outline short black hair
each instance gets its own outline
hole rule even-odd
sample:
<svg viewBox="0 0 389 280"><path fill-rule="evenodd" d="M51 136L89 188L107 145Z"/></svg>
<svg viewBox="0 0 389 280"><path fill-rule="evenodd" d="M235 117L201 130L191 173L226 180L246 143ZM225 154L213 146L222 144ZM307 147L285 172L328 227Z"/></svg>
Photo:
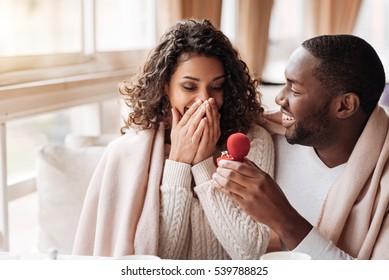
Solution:
<svg viewBox="0 0 389 280"><path fill-rule="evenodd" d="M314 37L303 42L302 46L321 62L313 74L319 79L322 84L329 88L333 92L354 92L359 96L362 108L369 116L376 106L385 87L385 73L383 65L379 57L373 47L363 39L353 35L343 34L338 35L325 35Z"/></svg>

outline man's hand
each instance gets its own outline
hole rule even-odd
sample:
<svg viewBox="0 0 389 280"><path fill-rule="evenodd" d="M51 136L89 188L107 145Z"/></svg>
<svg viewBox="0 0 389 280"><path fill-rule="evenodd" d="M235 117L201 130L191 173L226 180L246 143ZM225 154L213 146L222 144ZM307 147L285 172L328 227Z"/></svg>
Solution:
<svg viewBox="0 0 389 280"><path fill-rule="evenodd" d="M242 209L256 221L266 224L275 231L287 247L291 250L295 248L304 238L310 231L312 227L292 206L289 202L279 186L268 174L263 171L252 162L246 159L244 163L222 160L213 176L214 186L224 193L237 203Z"/></svg>

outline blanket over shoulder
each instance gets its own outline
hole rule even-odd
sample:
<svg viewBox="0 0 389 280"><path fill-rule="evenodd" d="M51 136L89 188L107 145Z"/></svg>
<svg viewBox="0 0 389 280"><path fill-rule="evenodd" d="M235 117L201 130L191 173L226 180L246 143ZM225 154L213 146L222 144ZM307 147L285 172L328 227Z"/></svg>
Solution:
<svg viewBox="0 0 389 280"><path fill-rule="evenodd" d="M359 259L389 259L389 159L389 118L383 107L377 106L368 121L352 153L342 174L330 189L325 201L317 226L320 231L335 244L350 255Z"/></svg>
<svg viewBox="0 0 389 280"><path fill-rule="evenodd" d="M74 244L73 253L79 255L120 256L134 254L146 254L157 255L158 251L159 225L159 190L164 159L164 128L161 124L158 131L150 129L137 132L131 131L110 143L96 169L88 188Z"/></svg>
<svg viewBox="0 0 389 280"><path fill-rule="evenodd" d="M347 162L345 169L329 190L316 226L321 233L338 247L353 257L360 259L389 259L389 139L389 117L384 108L378 105L372 113ZM273 134L284 134L286 129L270 120L265 127Z"/></svg>

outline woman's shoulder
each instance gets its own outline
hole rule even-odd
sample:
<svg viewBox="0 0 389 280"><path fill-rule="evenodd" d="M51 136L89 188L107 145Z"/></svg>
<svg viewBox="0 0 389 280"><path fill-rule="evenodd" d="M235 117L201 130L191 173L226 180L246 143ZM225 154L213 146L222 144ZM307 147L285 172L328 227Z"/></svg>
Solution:
<svg viewBox="0 0 389 280"><path fill-rule="evenodd" d="M124 151L133 150L138 148L144 144L144 145L148 142L147 139L152 135L151 132L147 131L141 131L129 130L123 134L119 136L108 144L108 152L111 154L120 153Z"/></svg>
<svg viewBox="0 0 389 280"><path fill-rule="evenodd" d="M262 126L258 125L254 125L248 133L247 135L250 140L251 141L252 141L256 139L261 139L272 142L272 137L268 130Z"/></svg>
<svg viewBox="0 0 389 280"><path fill-rule="evenodd" d="M151 149L158 139L158 142L163 141L163 134L161 129L157 130L153 129L138 130L130 129L125 132L125 133L114 140L109 144L108 149L110 153L132 153L136 154L149 149Z"/></svg>
<svg viewBox="0 0 389 280"><path fill-rule="evenodd" d="M267 129L260 125L256 125L249 132L248 136L251 141L250 150L248 158L254 162L263 170L273 177L274 173L274 154L275 156L273 138Z"/></svg>
<svg viewBox="0 0 389 280"><path fill-rule="evenodd" d="M134 135L126 133L119 136L108 144L108 148L111 149L118 147L120 147L126 145L130 140L133 136Z"/></svg>

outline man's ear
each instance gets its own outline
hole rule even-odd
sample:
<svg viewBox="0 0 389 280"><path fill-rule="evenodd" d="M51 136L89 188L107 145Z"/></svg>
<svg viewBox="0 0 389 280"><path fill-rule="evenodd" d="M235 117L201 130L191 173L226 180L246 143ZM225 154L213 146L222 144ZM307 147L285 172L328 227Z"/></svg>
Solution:
<svg viewBox="0 0 389 280"><path fill-rule="evenodd" d="M350 92L352 93L347 93L340 95L336 98L336 115L340 118L347 118L351 116L357 112L360 107L360 101L359 96L355 93Z"/></svg>

